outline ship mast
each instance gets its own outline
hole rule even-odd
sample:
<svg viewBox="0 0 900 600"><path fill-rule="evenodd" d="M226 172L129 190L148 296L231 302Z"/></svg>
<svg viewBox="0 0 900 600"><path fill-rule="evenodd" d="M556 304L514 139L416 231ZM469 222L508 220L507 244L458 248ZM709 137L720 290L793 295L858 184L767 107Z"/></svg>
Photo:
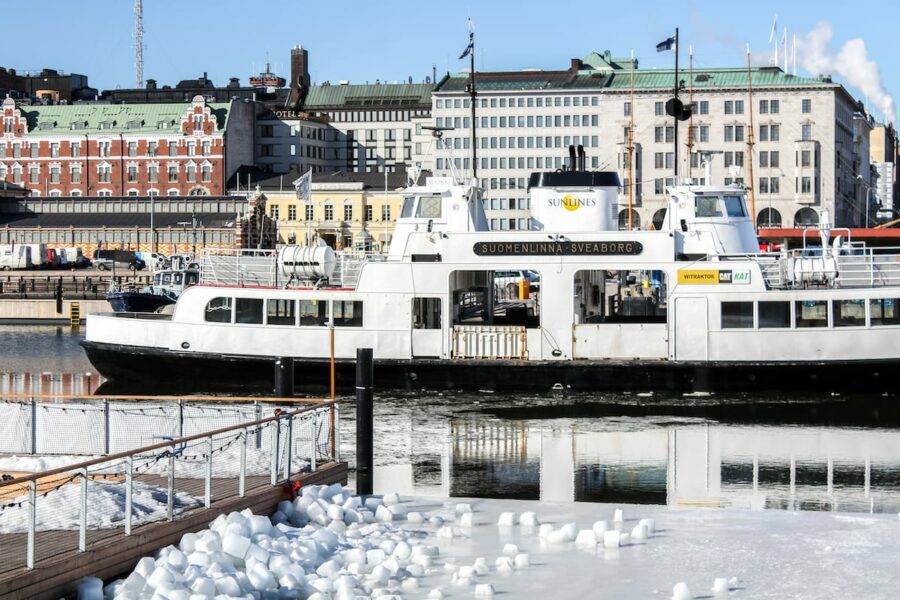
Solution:
<svg viewBox="0 0 900 600"><path fill-rule="evenodd" d="M635 109L634 96L634 52L632 49L631 58L630 91L630 124L627 144L629 175L629 182L628 189L629 193L628 206L628 231L633 229L634 178L634 113Z"/></svg>
<svg viewBox="0 0 900 600"><path fill-rule="evenodd" d="M679 86L678 72L680 47L679 40L679 28L676 27L675 42L675 65L674 88L674 97L675 101L673 105L676 108L678 104ZM674 134L674 183L678 186L678 130L679 110L673 110Z"/></svg>
<svg viewBox="0 0 900 600"><path fill-rule="evenodd" d="M691 108L687 141L688 156L687 160L688 178L692 178L692 151L694 143L693 112L694 114L693 105L693 49L691 45L689 48L689 79L690 83L689 90L689 105ZM705 185L709 185L708 181Z"/></svg>
<svg viewBox="0 0 900 600"><path fill-rule="evenodd" d="M753 96L752 77L750 47L748 43L747 47L748 83L749 123L749 129L747 137L748 161L749 188L751 207L751 221L756 230L755 192L753 164L754 133L753 114Z"/></svg>
<svg viewBox="0 0 900 600"><path fill-rule="evenodd" d="M471 110L471 137L472 167L473 179L477 178L477 154L476 121L476 98L475 75L475 59L474 28L470 19L469 21L470 41L471 48L469 52L470 60L470 81L469 86Z"/></svg>

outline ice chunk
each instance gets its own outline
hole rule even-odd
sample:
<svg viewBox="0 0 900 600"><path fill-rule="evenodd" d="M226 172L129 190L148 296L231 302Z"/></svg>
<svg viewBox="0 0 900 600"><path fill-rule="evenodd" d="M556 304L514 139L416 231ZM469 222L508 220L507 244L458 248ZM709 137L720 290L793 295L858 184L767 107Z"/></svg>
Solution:
<svg viewBox="0 0 900 600"><path fill-rule="evenodd" d="M396 546L392 552L393 556L400 560L406 560L410 557L412 552L411 548L408 543L404 541L401 541L396 544Z"/></svg>
<svg viewBox="0 0 900 600"><path fill-rule="evenodd" d="M575 540L578 532L577 526L575 522L571 522L564 525L561 529L564 534L566 542L570 542Z"/></svg>
<svg viewBox="0 0 900 600"><path fill-rule="evenodd" d="M586 529L578 532L577 536L575 540L576 546L584 548L595 548L598 542L597 537L593 529Z"/></svg>
<svg viewBox="0 0 900 600"><path fill-rule="evenodd" d="M563 528L551 531L545 538L548 543L555 544L560 544L568 541L567 531Z"/></svg>
<svg viewBox="0 0 900 600"><path fill-rule="evenodd" d="M450 526L443 526L438 529L435 535L440 538L444 538L451 539L457 535L456 529Z"/></svg>
<svg viewBox="0 0 900 600"><path fill-rule="evenodd" d="M604 532L603 537L603 543L604 547L609 548L619 548L621 540L621 533L617 530L611 530Z"/></svg>
<svg viewBox="0 0 900 600"><path fill-rule="evenodd" d="M474 572L478 575L484 575L488 573L490 569L488 564L486 558L482 557L477 557L473 565Z"/></svg>
<svg viewBox="0 0 900 600"><path fill-rule="evenodd" d="M155 560L151 557L144 557L139 560L134 570L137 573L141 575L145 578L152 574L155 568Z"/></svg>
<svg viewBox="0 0 900 600"><path fill-rule="evenodd" d="M206 597L213 597L216 592L216 587L215 582L213 579L206 577L199 577L193 581L191 585L191 589L195 594L202 595Z"/></svg>
<svg viewBox="0 0 900 600"><path fill-rule="evenodd" d="M476 572L474 566L463 565L465 566L461 566L457 572L457 576L460 578L471 578L475 576Z"/></svg>
<svg viewBox="0 0 900 600"><path fill-rule="evenodd" d="M614 515L614 519L613 519L615 523L621 523L624 521L624 517L623 512L621 509L615 509Z"/></svg>
<svg viewBox="0 0 900 600"><path fill-rule="evenodd" d="M147 584L154 588L158 588L164 584L170 584L174 582L174 577L171 572L161 566L157 566L151 574L147 578Z"/></svg>
<svg viewBox="0 0 900 600"><path fill-rule="evenodd" d="M382 499L373 497L368 497L370 498L366 498L364 503L365 507L374 512L378 507L383 505Z"/></svg>
<svg viewBox="0 0 900 600"><path fill-rule="evenodd" d="M181 551L177 549L173 549L166 557L166 562L179 572L183 572L188 566L187 556Z"/></svg>
<svg viewBox="0 0 900 600"><path fill-rule="evenodd" d="M386 506L396 505L400 502L399 495L395 493L388 493L383 496L382 501Z"/></svg>
<svg viewBox="0 0 900 600"><path fill-rule="evenodd" d="M608 521L602 520L594 523L592 528L594 532L598 539L602 537L606 531L610 529Z"/></svg>
<svg viewBox="0 0 900 600"><path fill-rule="evenodd" d="M439 516L433 516L429 518L429 524L434 527L436 528L440 528L443 524L444 523L443 519Z"/></svg>
<svg viewBox="0 0 900 600"><path fill-rule="evenodd" d="M232 533L226 535L223 542L223 553L243 561L252 542L250 539L237 534Z"/></svg>
<svg viewBox="0 0 900 600"><path fill-rule="evenodd" d="M474 594L476 598L484 598L493 597L494 593L494 589L492 585L488 583L478 584L475 586L475 590Z"/></svg>
<svg viewBox="0 0 900 600"><path fill-rule="evenodd" d="M328 501L330 501L332 497L342 492L342 488L339 483L335 483L325 487L319 493L319 498Z"/></svg>
<svg viewBox="0 0 900 600"><path fill-rule="evenodd" d="M647 525L640 523L633 528L631 533L631 537L637 540L646 540L649 536L649 531Z"/></svg>
<svg viewBox="0 0 900 600"><path fill-rule="evenodd" d="M712 592L716 594L723 594L728 592L729 588L727 579L723 577L714 579L714 583L712 588Z"/></svg>
<svg viewBox="0 0 900 600"><path fill-rule="evenodd" d="M277 583L272 574L265 565L259 563L255 563L248 569L246 574L254 590L263 591L277 588Z"/></svg>
<svg viewBox="0 0 900 600"><path fill-rule="evenodd" d="M550 533L554 530L552 524L543 524L539 526L538 534L541 539L546 539Z"/></svg>
<svg viewBox="0 0 900 600"><path fill-rule="evenodd" d="M313 540L320 542L330 552L334 551L339 542L337 535L333 531L321 528L315 531L312 536Z"/></svg>
<svg viewBox="0 0 900 600"><path fill-rule="evenodd" d="M242 594L241 588L237 581L233 576L226 575L215 579L216 593L228 596L241 596Z"/></svg>
<svg viewBox="0 0 900 600"><path fill-rule="evenodd" d="M458 503L455 507L455 513L458 514L471 513L472 509L471 504L467 503Z"/></svg>
<svg viewBox="0 0 900 600"><path fill-rule="evenodd" d="M379 564L372 569L370 576L370 580L381 585L386 585L390 578L391 573L387 568Z"/></svg>
<svg viewBox="0 0 900 600"><path fill-rule="evenodd" d="M392 522L394 515L388 508L383 505L379 505L375 512L375 520L379 522Z"/></svg>
<svg viewBox="0 0 900 600"><path fill-rule="evenodd" d="M430 590L427 597L432 600L439 600L443 599L444 595L440 588L435 588Z"/></svg>
<svg viewBox="0 0 900 600"><path fill-rule="evenodd" d="M517 569L521 569L530 567L530 558L529 554L525 553L520 553L515 556L514 560L514 564Z"/></svg>
<svg viewBox="0 0 900 600"><path fill-rule="evenodd" d="M692 596L687 584L683 582L679 582L674 586L672 600L691 600Z"/></svg>
<svg viewBox="0 0 900 600"><path fill-rule="evenodd" d="M512 557L519 553L518 545L513 544L509 543L504 545L502 552L504 556Z"/></svg>
<svg viewBox="0 0 900 600"><path fill-rule="evenodd" d="M350 495L352 496L347 497L342 506L345 511L352 508L354 509L359 508L362 504L362 499L358 496L354 496Z"/></svg>
<svg viewBox="0 0 900 600"><path fill-rule="evenodd" d="M294 504L290 501L286 500L278 503L277 510L283 513L286 517L290 517L294 509Z"/></svg>
<svg viewBox="0 0 900 600"><path fill-rule="evenodd" d="M355 523L363 523L363 517L359 512L352 508L344 508L344 522L348 525Z"/></svg>
<svg viewBox="0 0 900 600"><path fill-rule="evenodd" d="M469 512L465 512L460 515L459 519L461 527L466 527L471 528L474 522L473 519L473 513Z"/></svg>
<svg viewBox="0 0 900 600"><path fill-rule="evenodd" d="M384 550L380 548L372 549L366 552L366 563L371 566L379 565L385 561L387 556Z"/></svg>
<svg viewBox="0 0 900 600"><path fill-rule="evenodd" d="M343 521L344 517L344 509L340 506L332 504L328 506L326 513L328 517L333 520L339 520Z"/></svg>
<svg viewBox="0 0 900 600"><path fill-rule="evenodd" d="M516 519L517 516L515 512L502 512L498 520L498 526L503 527L511 527L515 525Z"/></svg>
<svg viewBox="0 0 900 600"><path fill-rule="evenodd" d="M79 585L77 591L79 600L103 600L103 584L102 580L94 577L85 577Z"/></svg>
<svg viewBox="0 0 900 600"><path fill-rule="evenodd" d="M183 535L179 543L179 548L184 554L189 555L195 550L195 546L197 538L197 534L190 532Z"/></svg>
<svg viewBox="0 0 900 600"><path fill-rule="evenodd" d="M322 577L328 578L332 578L340 571L341 565L337 561L333 560L329 560L320 565L316 570L316 574Z"/></svg>
<svg viewBox="0 0 900 600"><path fill-rule="evenodd" d="M639 524L646 525L648 530L648 536L652 536L655 532L655 519L651 518L640 519Z"/></svg>
<svg viewBox="0 0 900 600"><path fill-rule="evenodd" d="M519 521L519 525L527 527L537 527L540 523L538 518L535 512L523 512L520 516Z"/></svg>
<svg viewBox="0 0 900 600"><path fill-rule="evenodd" d="M407 521L412 524L420 524L425 521L425 517L419 512L414 511L407 514Z"/></svg>

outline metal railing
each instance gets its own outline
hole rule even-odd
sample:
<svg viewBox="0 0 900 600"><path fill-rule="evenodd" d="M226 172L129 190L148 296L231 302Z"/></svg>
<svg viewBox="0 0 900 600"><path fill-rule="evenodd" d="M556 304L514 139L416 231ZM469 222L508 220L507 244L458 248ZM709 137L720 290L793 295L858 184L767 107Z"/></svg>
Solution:
<svg viewBox="0 0 900 600"><path fill-rule="evenodd" d="M309 406L291 410L276 410L274 415L188 435L167 438L155 443L62 466L25 470L6 474L0 482L0 533L27 533L25 556L12 566L7 555L2 568L34 568L39 538L41 543L41 558L72 550L74 537L40 536L44 531L78 530L77 549L83 553L90 541L118 534L131 535L134 526L161 520L172 521L198 508L207 508L219 497L244 497L248 488L266 485L280 485L298 473L315 471L323 461L340 461L339 412L337 402L307 400Z"/></svg>
<svg viewBox="0 0 900 600"><path fill-rule="evenodd" d="M17 276L9 275L0 278L0 298L25 299L50 299L58 297L66 299L105 299L108 288L115 283L121 287L128 283L132 283L139 286L148 284L151 278L143 275L115 276L66 276L58 275L36 276Z"/></svg>
<svg viewBox="0 0 900 600"><path fill-rule="evenodd" d="M452 338L453 359L527 359L526 328L522 326L481 326L469 325L461 326L457 325L453 327Z"/></svg>

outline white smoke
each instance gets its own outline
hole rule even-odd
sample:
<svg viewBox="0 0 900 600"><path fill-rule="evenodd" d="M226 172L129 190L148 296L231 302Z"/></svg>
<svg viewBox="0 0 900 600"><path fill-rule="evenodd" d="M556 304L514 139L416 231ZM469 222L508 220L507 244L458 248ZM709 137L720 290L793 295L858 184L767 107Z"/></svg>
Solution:
<svg viewBox="0 0 900 600"><path fill-rule="evenodd" d="M832 41L833 33L831 23L822 20L811 31L797 36L797 64L812 75L829 74L839 75L845 79L848 84L866 95L868 102L890 122L894 122L894 100L882 85L878 65L875 61L869 59L865 42L861 37L847 41L836 54L832 50Z"/></svg>

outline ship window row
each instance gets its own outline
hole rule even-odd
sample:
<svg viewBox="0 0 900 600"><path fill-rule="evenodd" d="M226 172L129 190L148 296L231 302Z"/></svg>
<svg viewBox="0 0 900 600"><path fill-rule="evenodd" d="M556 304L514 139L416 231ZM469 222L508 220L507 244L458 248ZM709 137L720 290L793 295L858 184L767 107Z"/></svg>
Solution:
<svg viewBox="0 0 900 600"><path fill-rule="evenodd" d="M900 325L900 298L865 299L820 300L776 301L742 301L721 303L721 329L775 329L839 327L874 327L890 325Z"/></svg>
<svg viewBox="0 0 900 600"><path fill-rule="evenodd" d="M276 326L327 327L331 318L335 327L363 327L363 302L353 300L315 300L279 298L262 299L258 298L247 298L217 297L209 301L205 307L204 318L205 322L222 323L249 324Z"/></svg>

